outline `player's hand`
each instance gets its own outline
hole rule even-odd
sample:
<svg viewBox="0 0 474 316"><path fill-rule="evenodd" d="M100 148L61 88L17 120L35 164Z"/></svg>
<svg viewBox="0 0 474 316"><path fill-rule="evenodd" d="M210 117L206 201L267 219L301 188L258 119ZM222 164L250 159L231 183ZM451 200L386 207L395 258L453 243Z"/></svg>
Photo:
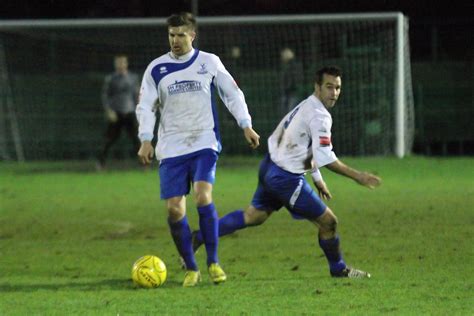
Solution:
<svg viewBox="0 0 474 316"><path fill-rule="evenodd" d="M106 109L105 111L105 115L107 120L113 123L117 122L118 118L117 113L114 111L110 109Z"/></svg>
<svg viewBox="0 0 474 316"><path fill-rule="evenodd" d="M381 178L378 177L372 174L365 172L361 172L355 180L356 180L356 182L371 189L373 189L381 184Z"/></svg>
<svg viewBox="0 0 474 316"><path fill-rule="evenodd" d="M323 180L318 180L320 181L313 181L314 184L318 191L318 194L320 198L325 200L329 200L333 197L332 196L326 184Z"/></svg>
<svg viewBox="0 0 474 316"><path fill-rule="evenodd" d="M244 135L251 148L255 149L256 148L259 146L259 140L260 136L250 127L248 127L244 129Z"/></svg>
<svg viewBox="0 0 474 316"><path fill-rule="evenodd" d="M143 141L138 152L138 156L141 163L145 165L150 164L154 155L154 151L153 146L152 146L150 141Z"/></svg>

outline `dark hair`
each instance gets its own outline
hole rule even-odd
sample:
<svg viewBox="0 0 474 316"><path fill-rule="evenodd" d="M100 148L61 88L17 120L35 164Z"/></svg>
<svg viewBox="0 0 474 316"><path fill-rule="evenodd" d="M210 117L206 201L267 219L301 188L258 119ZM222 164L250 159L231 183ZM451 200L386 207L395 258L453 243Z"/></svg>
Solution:
<svg viewBox="0 0 474 316"><path fill-rule="evenodd" d="M323 82L323 75L326 74L337 77L342 77L342 69L337 66L327 66L323 67L316 72L316 76L315 80L317 84L321 86Z"/></svg>
<svg viewBox="0 0 474 316"><path fill-rule="evenodd" d="M192 14L188 12L179 12L181 13L173 14L167 18L167 23L168 27L173 27L186 26L194 31L196 27L196 20Z"/></svg>

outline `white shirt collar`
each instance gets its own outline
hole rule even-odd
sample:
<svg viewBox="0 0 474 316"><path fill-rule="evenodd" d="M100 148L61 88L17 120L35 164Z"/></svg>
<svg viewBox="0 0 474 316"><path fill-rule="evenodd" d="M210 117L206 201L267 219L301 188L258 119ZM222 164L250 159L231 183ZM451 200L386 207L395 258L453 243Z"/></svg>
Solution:
<svg viewBox="0 0 474 316"><path fill-rule="evenodd" d="M323 106L324 108L324 106L320 100L313 94L311 94L310 98L312 102L319 106Z"/></svg>
<svg viewBox="0 0 474 316"><path fill-rule="evenodd" d="M310 97L311 102L317 106L318 107L322 108L327 112L329 113L328 109L327 109L321 101L320 101L313 93Z"/></svg>
<svg viewBox="0 0 474 316"><path fill-rule="evenodd" d="M182 61L184 62L189 60L194 54L196 49L192 48L191 51L183 55L179 56L174 55L170 50L169 55L172 59Z"/></svg>

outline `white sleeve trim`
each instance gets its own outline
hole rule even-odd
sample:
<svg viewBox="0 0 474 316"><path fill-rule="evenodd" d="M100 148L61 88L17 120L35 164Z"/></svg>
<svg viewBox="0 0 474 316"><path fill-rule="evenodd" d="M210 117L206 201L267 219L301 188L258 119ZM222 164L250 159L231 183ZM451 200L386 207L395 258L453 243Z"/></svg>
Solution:
<svg viewBox="0 0 474 316"><path fill-rule="evenodd" d="M144 133L139 135L139 138L141 142L148 141L152 141L153 137L153 134L148 133Z"/></svg>
<svg viewBox="0 0 474 316"><path fill-rule="evenodd" d="M316 182L323 180L322 175L319 170L320 169L317 169L311 173L312 179Z"/></svg>

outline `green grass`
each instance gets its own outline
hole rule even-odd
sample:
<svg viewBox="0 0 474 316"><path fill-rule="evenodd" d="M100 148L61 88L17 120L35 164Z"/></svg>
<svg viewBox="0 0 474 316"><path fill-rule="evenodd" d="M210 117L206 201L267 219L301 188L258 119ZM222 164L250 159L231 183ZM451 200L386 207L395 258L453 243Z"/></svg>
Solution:
<svg viewBox="0 0 474 316"><path fill-rule="evenodd" d="M178 265L177 254L168 231L164 203L158 199L158 176L154 170L145 171L132 165L123 171L116 168L103 173L94 173L92 163L32 163L24 164L0 163L0 315L133 315L189 315L193 314L244 315L296 315L307 314L334 315L349 314L368 315L387 314L410 315L463 315L474 314L473 286L474 160L469 158L451 159L433 159L413 157L402 160L372 158L360 159L348 158L343 160L357 168L375 172L383 178L383 185L375 190L368 190L323 169L323 174L333 194L333 200L328 204L339 218L339 229L344 255L348 263L371 272L373 276L371 280L346 280L329 278L326 261L317 245L316 229L306 221L294 221L284 209L276 213L262 226L245 230L221 239L219 251L222 264L228 274L228 283L218 286L211 285L205 273L202 283L196 288L186 289L181 287L183 274ZM258 160L241 158L222 158L219 162L214 198L221 215L248 205L255 187ZM136 259L145 254L155 254L164 260L168 268L168 279L163 287L153 290L135 289L130 280L131 265ZM190 198L188 213L193 228L197 227L197 213ZM205 270L205 252L201 251L196 255L201 268Z"/></svg>

